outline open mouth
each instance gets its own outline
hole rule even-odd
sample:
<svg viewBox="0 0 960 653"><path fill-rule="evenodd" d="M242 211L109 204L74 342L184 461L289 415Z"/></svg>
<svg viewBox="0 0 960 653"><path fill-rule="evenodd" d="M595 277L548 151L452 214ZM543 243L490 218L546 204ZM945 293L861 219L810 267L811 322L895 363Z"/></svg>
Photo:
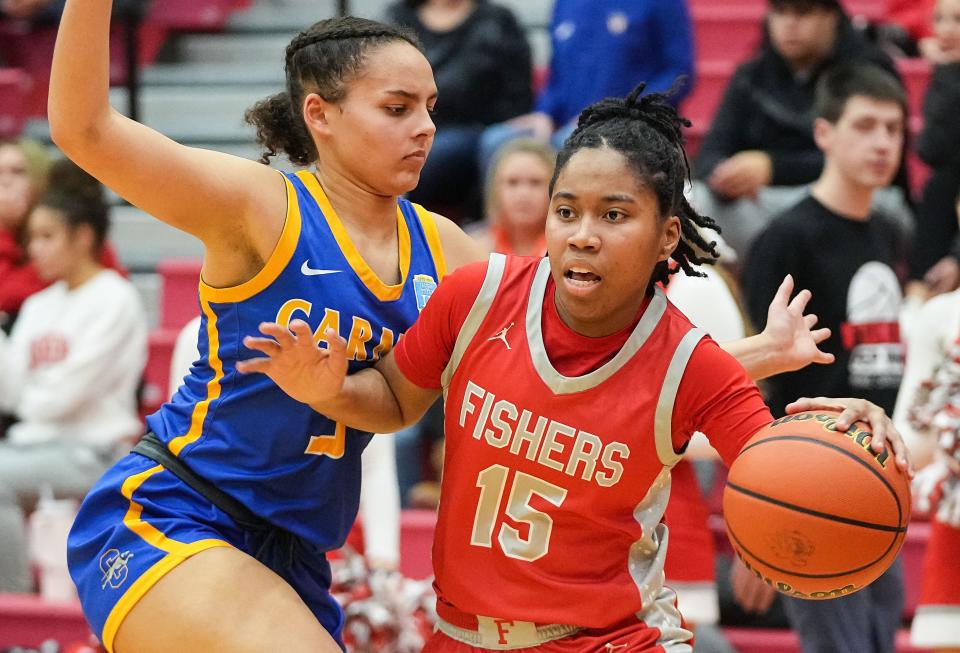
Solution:
<svg viewBox="0 0 960 653"><path fill-rule="evenodd" d="M600 276L593 272L584 268L572 267L564 272L565 279L572 285L578 287L589 287L600 283L602 279Z"/></svg>

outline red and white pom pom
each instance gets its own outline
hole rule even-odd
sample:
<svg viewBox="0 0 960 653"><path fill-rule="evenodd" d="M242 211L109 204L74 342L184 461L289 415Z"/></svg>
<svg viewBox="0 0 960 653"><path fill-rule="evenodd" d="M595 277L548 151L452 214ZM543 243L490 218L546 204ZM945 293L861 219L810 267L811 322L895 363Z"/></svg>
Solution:
<svg viewBox="0 0 960 653"><path fill-rule="evenodd" d="M431 580L415 580L404 577L398 572L369 570L363 557L351 549L343 548L339 559L332 561L334 584L332 592L343 608L345 616L343 637L349 653L420 653L436 622L435 599Z"/></svg>

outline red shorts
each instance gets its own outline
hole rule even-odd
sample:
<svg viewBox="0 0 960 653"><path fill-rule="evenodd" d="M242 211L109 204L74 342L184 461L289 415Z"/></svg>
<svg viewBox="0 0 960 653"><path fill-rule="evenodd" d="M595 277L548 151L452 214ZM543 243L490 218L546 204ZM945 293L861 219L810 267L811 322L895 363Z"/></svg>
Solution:
<svg viewBox="0 0 960 653"><path fill-rule="evenodd" d="M960 563L960 529L933 520L931 524L931 530L924 558L919 603L911 630L911 641L915 645L927 648L960 648Z"/></svg>
<svg viewBox="0 0 960 653"><path fill-rule="evenodd" d="M565 637L532 647L517 649L520 653L666 653L663 643L659 642L661 633L659 629L651 627L642 622L631 620L631 622L622 626L605 629L587 629ZM475 647L455 640L440 632L435 632L423 648L422 653L490 653L490 649ZM672 639L670 653L681 653L692 652L694 643L692 633L686 632L690 639Z"/></svg>

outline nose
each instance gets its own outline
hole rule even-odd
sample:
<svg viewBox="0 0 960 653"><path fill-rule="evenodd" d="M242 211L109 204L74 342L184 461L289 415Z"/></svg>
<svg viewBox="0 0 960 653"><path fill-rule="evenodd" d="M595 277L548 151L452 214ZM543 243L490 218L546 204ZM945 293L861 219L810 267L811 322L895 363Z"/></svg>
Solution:
<svg viewBox="0 0 960 653"><path fill-rule="evenodd" d="M573 249L588 250L595 250L599 248L600 244L599 234L597 233L595 221L588 216L585 216L577 221L575 229L568 238L568 243Z"/></svg>
<svg viewBox="0 0 960 653"><path fill-rule="evenodd" d="M422 113L422 119L419 121L417 135L419 137L426 137L432 139L436 132L436 126L428 110L424 109Z"/></svg>
<svg viewBox="0 0 960 653"><path fill-rule="evenodd" d="M873 145L877 150L885 152L893 150L897 147L901 139L900 135L884 127L875 130L873 141Z"/></svg>

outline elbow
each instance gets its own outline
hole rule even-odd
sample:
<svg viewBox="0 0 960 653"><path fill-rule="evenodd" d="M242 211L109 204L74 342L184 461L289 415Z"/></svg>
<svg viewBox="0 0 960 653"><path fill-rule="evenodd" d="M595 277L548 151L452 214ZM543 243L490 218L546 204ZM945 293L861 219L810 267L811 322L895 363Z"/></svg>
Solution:
<svg viewBox="0 0 960 653"><path fill-rule="evenodd" d="M98 121L92 118L85 120L78 116L70 115L66 112L55 108L51 104L48 115L49 127L51 140L67 157L77 161L77 155L97 141L102 130Z"/></svg>
<svg viewBox="0 0 960 653"><path fill-rule="evenodd" d="M50 135L52 142L69 158L75 160L75 154L83 148L84 136L84 132L75 125L70 124L71 121L65 117L57 119L51 116L49 121Z"/></svg>

